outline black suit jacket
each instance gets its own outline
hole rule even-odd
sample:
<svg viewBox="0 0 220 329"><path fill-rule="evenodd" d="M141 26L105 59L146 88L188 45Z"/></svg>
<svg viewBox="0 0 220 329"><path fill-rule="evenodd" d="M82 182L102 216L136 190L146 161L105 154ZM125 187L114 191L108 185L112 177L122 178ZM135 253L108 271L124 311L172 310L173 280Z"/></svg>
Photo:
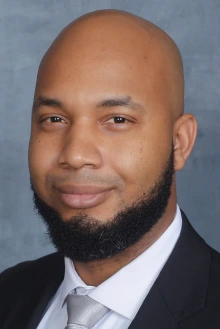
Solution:
<svg viewBox="0 0 220 329"><path fill-rule="evenodd" d="M178 241L172 253L152 288L143 303L129 329L220 329L220 255L206 244L202 238L196 233L188 221L183 212L183 227ZM0 329L32 329L36 328L40 321L50 300L57 290L63 279L64 273L64 259L60 254L56 253L34 261L22 263L3 272L0 276Z"/></svg>

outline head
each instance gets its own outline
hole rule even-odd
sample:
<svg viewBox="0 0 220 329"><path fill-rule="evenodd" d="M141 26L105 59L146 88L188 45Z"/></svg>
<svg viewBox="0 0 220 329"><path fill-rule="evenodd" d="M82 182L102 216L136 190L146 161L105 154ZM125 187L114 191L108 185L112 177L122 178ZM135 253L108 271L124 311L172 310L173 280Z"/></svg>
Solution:
<svg viewBox="0 0 220 329"><path fill-rule="evenodd" d="M183 114L184 85L182 61L177 46L167 34L151 23L134 15L119 11L107 10L88 14L78 19L65 28L53 43L43 58L39 70L36 87L32 117L32 127L29 151L29 164L35 204L47 224L53 241L59 250L74 260L83 261L95 260L112 256L135 244L140 239L148 234L161 221L167 221L176 205L175 171L182 169L192 149L196 135L196 122L192 114Z"/></svg>

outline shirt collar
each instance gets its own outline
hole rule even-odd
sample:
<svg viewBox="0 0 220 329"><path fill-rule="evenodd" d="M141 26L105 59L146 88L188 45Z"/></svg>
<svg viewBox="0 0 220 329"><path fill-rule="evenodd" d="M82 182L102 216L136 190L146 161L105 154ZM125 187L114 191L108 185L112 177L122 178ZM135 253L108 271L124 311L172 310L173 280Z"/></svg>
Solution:
<svg viewBox="0 0 220 329"><path fill-rule="evenodd" d="M65 267L65 273L63 281L61 286L60 295L60 305L59 303L60 308L62 307L67 296L70 292L78 288L79 287L83 287L88 291L95 288L96 287L86 285L85 283L80 277L76 271L73 263L69 258L65 257L64 259Z"/></svg>
<svg viewBox="0 0 220 329"><path fill-rule="evenodd" d="M60 306L62 306L69 292L79 287L84 287L90 297L116 312L131 320L134 318L140 307L169 257L179 237L182 225L182 219L180 210L178 205L177 205L175 217L171 224L155 243L135 259L97 287L87 286L81 279L77 273L71 260L65 257L65 273L64 280L61 287L60 302Z"/></svg>

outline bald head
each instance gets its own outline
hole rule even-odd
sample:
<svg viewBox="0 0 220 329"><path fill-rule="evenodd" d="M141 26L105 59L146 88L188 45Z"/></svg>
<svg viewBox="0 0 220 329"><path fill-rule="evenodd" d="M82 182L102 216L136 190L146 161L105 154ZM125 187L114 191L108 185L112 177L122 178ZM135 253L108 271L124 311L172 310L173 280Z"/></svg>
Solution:
<svg viewBox="0 0 220 329"><path fill-rule="evenodd" d="M159 96L166 97L169 102L169 110L171 110L173 121L183 113L184 105L184 83L182 59L178 48L174 42L165 32L155 25L144 19L127 12L116 10L100 10L82 16L71 23L59 34L46 53L40 65L39 75L49 69L53 70L52 65L58 66L62 66L63 62L68 63L69 68L78 62L78 68L82 68L85 62L90 62L90 66L98 65L102 65L102 69L108 74L110 60L112 67L118 63L128 65L131 69L142 72L141 83L141 89L146 85L152 84L153 91ZM129 71L127 75L129 79Z"/></svg>

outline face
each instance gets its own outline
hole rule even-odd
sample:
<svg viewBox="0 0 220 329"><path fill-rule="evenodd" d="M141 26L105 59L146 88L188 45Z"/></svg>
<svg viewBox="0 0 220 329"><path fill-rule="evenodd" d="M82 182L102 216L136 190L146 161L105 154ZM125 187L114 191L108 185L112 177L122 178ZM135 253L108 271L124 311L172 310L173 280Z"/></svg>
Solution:
<svg viewBox="0 0 220 329"><path fill-rule="evenodd" d="M165 86L165 78L156 57L148 61L143 56L143 51L125 51L123 46L116 52L111 51L116 46L109 46L107 50L103 48L85 46L82 39L64 51L66 45L64 41L51 52L42 63L38 77L32 119L32 128L29 151L29 164L32 183L37 196L47 205L57 212L63 222L68 222L76 216L85 216L96 219L101 225L110 221L120 212L148 197L152 192L168 163L172 152L172 125L171 114L169 110L170 105Z"/></svg>

